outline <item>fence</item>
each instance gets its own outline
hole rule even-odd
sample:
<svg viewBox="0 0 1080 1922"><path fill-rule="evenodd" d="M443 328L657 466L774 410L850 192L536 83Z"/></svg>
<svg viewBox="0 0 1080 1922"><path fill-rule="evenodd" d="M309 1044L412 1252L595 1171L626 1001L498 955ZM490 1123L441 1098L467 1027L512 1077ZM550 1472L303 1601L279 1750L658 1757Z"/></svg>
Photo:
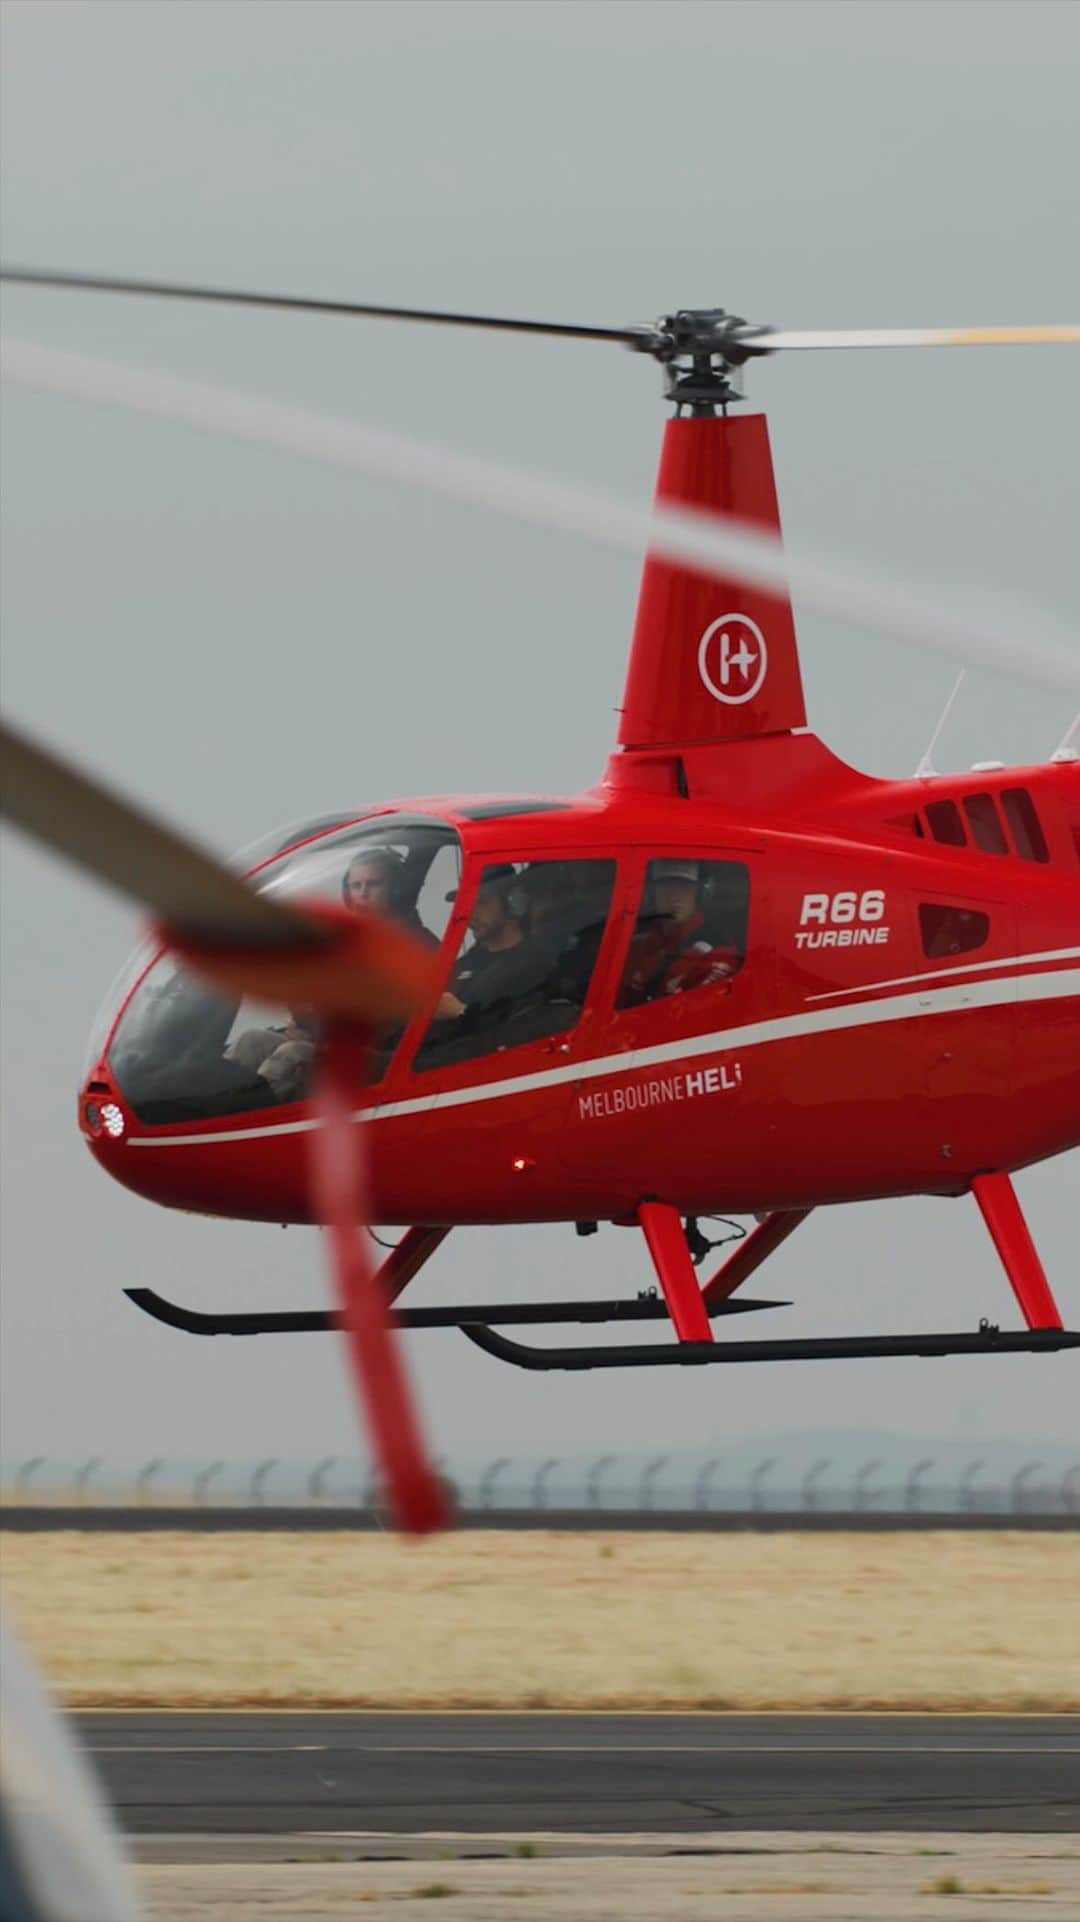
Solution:
<svg viewBox="0 0 1080 1922"><path fill-rule="evenodd" d="M659 1516L858 1516L1053 1517L1080 1520L1080 1462L1062 1472L1029 1460L993 1482L985 1478L982 1457L946 1473L931 1457L920 1457L898 1473L874 1458L847 1468L821 1456L798 1470L771 1455L735 1472L719 1453L693 1461L661 1454L639 1461L604 1453L590 1460L499 1456L478 1464L442 1459L438 1465L463 1511L477 1513ZM180 1463L153 1456L135 1468L113 1468L100 1456L69 1464L39 1456L22 1460L4 1480L3 1508L33 1506L216 1509L350 1509L373 1512L381 1508L379 1487L351 1462L336 1456L301 1465L268 1457L254 1463Z"/></svg>

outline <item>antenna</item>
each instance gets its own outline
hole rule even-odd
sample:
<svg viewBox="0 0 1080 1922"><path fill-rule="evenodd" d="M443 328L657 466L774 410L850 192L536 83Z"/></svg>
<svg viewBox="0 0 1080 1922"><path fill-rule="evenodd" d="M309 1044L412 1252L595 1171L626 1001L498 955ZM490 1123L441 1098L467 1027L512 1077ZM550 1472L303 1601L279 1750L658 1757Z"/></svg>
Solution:
<svg viewBox="0 0 1080 1922"><path fill-rule="evenodd" d="M1080 760L1080 753L1075 745L1080 739L1080 712L1074 718L1058 747L1050 757L1052 763L1065 763Z"/></svg>
<svg viewBox="0 0 1080 1922"><path fill-rule="evenodd" d="M934 775L937 771L933 765L933 756L943 730L956 700L965 677L966 669L962 668L959 672L939 718L929 743L915 771L915 779Z"/></svg>

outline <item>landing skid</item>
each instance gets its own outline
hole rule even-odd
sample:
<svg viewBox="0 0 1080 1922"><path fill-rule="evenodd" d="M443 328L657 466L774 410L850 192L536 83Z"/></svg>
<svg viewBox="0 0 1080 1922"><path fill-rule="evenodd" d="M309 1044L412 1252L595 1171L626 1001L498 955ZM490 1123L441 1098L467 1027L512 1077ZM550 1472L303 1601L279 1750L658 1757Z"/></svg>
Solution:
<svg viewBox="0 0 1080 1922"><path fill-rule="evenodd" d="M394 1325L406 1329L462 1327L477 1338L493 1324L523 1325L668 1320L668 1310L661 1297L651 1294L632 1299L518 1303L393 1309ZM272 1333L325 1332L340 1328L339 1315L325 1310L211 1314L188 1309L148 1289L125 1289L128 1300L157 1321L190 1334L245 1336ZM714 1303L708 1310L710 1318L788 1305L781 1301L742 1298ZM521 1353L544 1353L522 1347Z"/></svg>
<svg viewBox="0 0 1080 1922"><path fill-rule="evenodd" d="M886 1337L821 1338L723 1342L685 1341L655 1345L628 1345L539 1349L496 1334L489 1326L465 1325L463 1331L485 1353L524 1369L580 1371L599 1368L692 1366L809 1359L850 1359L864 1357L923 1357L1053 1351L1080 1346L1080 1333L1057 1327L1004 1333L984 1320L975 1334L963 1332Z"/></svg>

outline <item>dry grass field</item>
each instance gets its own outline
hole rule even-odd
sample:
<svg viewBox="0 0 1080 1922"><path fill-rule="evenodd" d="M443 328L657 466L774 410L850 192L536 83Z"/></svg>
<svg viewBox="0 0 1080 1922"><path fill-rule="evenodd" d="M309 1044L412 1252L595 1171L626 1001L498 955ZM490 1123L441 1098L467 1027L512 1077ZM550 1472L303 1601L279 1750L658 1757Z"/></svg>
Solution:
<svg viewBox="0 0 1080 1922"><path fill-rule="evenodd" d="M1080 1711L1080 1536L1060 1534L643 1535L476 1532L415 1545L375 1535L4 1535L2 1585L16 1622L70 1705L84 1706L699 1709Z"/></svg>

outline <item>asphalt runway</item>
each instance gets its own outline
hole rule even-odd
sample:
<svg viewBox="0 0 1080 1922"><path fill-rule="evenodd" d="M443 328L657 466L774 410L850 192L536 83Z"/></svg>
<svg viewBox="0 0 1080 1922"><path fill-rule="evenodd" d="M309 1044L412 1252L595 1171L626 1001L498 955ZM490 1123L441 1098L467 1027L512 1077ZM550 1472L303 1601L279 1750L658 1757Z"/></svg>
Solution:
<svg viewBox="0 0 1080 1922"><path fill-rule="evenodd" d="M468 1833L558 1832L574 1836L738 1830L1074 1833L1080 1826L1080 1717L765 1716L298 1713L84 1713L73 1718L107 1785L122 1826L134 1836Z"/></svg>

